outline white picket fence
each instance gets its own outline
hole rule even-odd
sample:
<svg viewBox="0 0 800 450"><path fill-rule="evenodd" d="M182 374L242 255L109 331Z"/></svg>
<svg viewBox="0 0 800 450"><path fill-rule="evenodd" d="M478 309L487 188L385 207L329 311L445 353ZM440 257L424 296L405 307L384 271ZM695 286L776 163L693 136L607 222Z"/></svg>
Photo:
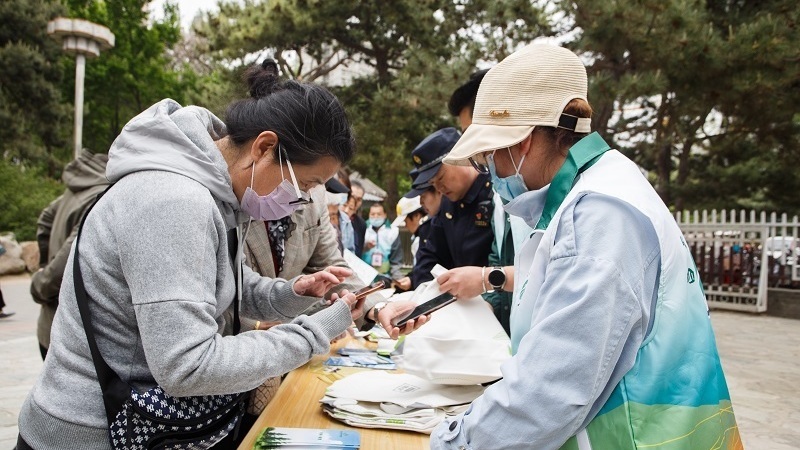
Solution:
<svg viewBox="0 0 800 450"><path fill-rule="evenodd" d="M763 312L767 310L767 287L800 287L800 222L796 216L790 218L785 214L781 214L751 211L696 211L676 212L675 217L693 254L710 307L753 312Z"/></svg>

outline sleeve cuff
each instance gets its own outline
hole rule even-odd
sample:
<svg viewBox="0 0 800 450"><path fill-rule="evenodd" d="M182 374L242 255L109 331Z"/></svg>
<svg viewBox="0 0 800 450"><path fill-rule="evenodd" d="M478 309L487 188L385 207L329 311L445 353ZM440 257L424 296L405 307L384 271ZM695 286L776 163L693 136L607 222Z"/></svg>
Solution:
<svg viewBox="0 0 800 450"><path fill-rule="evenodd" d="M343 301L337 300L330 306L314 314L309 317L318 323L330 341L348 329L353 321L350 312L348 305Z"/></svg>
<svg viewBox="0 0 800 450"><path fill-rule="evenodd" d="M299 295L294 291L294 283L303 275L300 275L287 281L284 286L285 292L280 296L291 300L282 304L281 313L289 317L295 318L321 299L318 297Z"/></svg>
<svg viewBox="0 0 800 450"><path fill-rule="evenodd" d="M467 442L466 438L461 431L463 420L463 414L446 419L435 428L431 435L430 442L430 446L431 450L444 450L448 449L469 450L474 450Z"/></svg>
<svg viewBox="0 0 800 450"><path fill-rule="evenodd" d="M375 305L381 301L384 301L383 297L376 294L372 294L367 297L363 306L364 315L360 318L355 321L356 325L360 331L367 331L371 329L375 326L376 322L368 318L368 314Z"/></svg>

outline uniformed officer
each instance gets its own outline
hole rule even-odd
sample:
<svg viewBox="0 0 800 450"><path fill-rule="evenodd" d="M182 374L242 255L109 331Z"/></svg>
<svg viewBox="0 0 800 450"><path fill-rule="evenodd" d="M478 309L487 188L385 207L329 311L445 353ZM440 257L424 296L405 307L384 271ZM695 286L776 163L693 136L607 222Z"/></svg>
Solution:
<svg viewBox="0 0 800 450"><path fill-rule="evenodd" d="M495 192L494 197L494 213L491 221L494 237L487 267L465 266L452 269L437 278L443 290L452 293L458 297L469 298L482 294L484 299L491 304L495 315L507 333L510 333L510 316L512 293L514 286L514 262L515 250L532 231L522 219L510 216L504 212L502 199ZM474 72L467 81L454 91L448 103L448 112L457 117L463 133L471 124L476 97L481 81L489 69Z"/></svg>
<svg viewBox="0 0 800 450"><path fill-rule="evenodd" d="M480 174L466 167L442 165L442 160L459 139L460 133L454 128L446 128L437 131L425 138L412 152L416 175L410 196L419 195L431 186L443 195L440 208L431 223L430 235L418 250L416 263L410 274L410 288L415 289L419 284L432 279L431 270L437 263L448 269L463 266L486 266L493 239L491 224L493 209L490 176Z"/></svg>
<svg viewBox="0 0 800 450"><path fill-rule="evenodd" d="M417 188L413 188L403 197L407 199L417 197L426 215L420 219L415 235L417 244L414 254L414 264L416 264L416 253L420 247L424 245L430 237L433 222L441 206L442 194L435 189L430 183L421 185L417 185ZM411 289L412 285L410 277L407 276L395 281L395 287L406 291ZM413 186L419 172L414 168L409 173Z"/></svg>
<svg viewBox="0 0 800 450"><path fill-rule="evenodd" d="M435 189L429 182L416 188L412 188L410 192L405 195L405 198L410 198L419 197L419 201L426 215L420 219L416 233L418 240L417 250L427 241L430 236L434 220L440 209L442 200L442 194ZM414 169L408 173L412 179L412 186L419 172ZM407 283L404 289L410 289L411 285L410 278L406 277Z"/></svg>

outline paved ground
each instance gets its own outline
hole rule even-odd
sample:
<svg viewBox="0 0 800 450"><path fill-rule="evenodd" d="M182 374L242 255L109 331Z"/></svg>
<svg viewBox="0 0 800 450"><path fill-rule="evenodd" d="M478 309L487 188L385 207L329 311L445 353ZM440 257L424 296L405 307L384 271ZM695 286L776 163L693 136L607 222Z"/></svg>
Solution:
<svg viewBox="0 0 800 450"><path fill-rule="evenodd" d="M714 311L712 317L719 347L741 433L746 449L757 450L794 450L800 448L800 359L800 321L728 312ZM9 311L16 311L16 315L7 319L0 319L0 440L0 450L8 450L14 447L17 433L17 414L24 399L42 367L35 335L38 306L33 303L28 293L29 280L27 276L0 278L0 283Z"/></svg>

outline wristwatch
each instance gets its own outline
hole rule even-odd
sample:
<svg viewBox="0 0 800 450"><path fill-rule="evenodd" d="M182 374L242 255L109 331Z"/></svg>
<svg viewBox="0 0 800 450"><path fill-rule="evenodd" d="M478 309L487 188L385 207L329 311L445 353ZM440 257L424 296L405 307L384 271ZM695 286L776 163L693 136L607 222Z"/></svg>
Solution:
<svg viewBox="0 0 800 450"><path fill-rule="evenodd" d="M503 292L507 279L505 272L502 267L493 267L489 273L487 279L492 288L491 292Z"/></svg>
<svg viewBox="0 0 800 450"><path fill-rule="evenodd" d="M387 305L387 302L383 301L375 304L372 309L374 318L373 322L378 322L378 315L381 310Z"/></svg>

